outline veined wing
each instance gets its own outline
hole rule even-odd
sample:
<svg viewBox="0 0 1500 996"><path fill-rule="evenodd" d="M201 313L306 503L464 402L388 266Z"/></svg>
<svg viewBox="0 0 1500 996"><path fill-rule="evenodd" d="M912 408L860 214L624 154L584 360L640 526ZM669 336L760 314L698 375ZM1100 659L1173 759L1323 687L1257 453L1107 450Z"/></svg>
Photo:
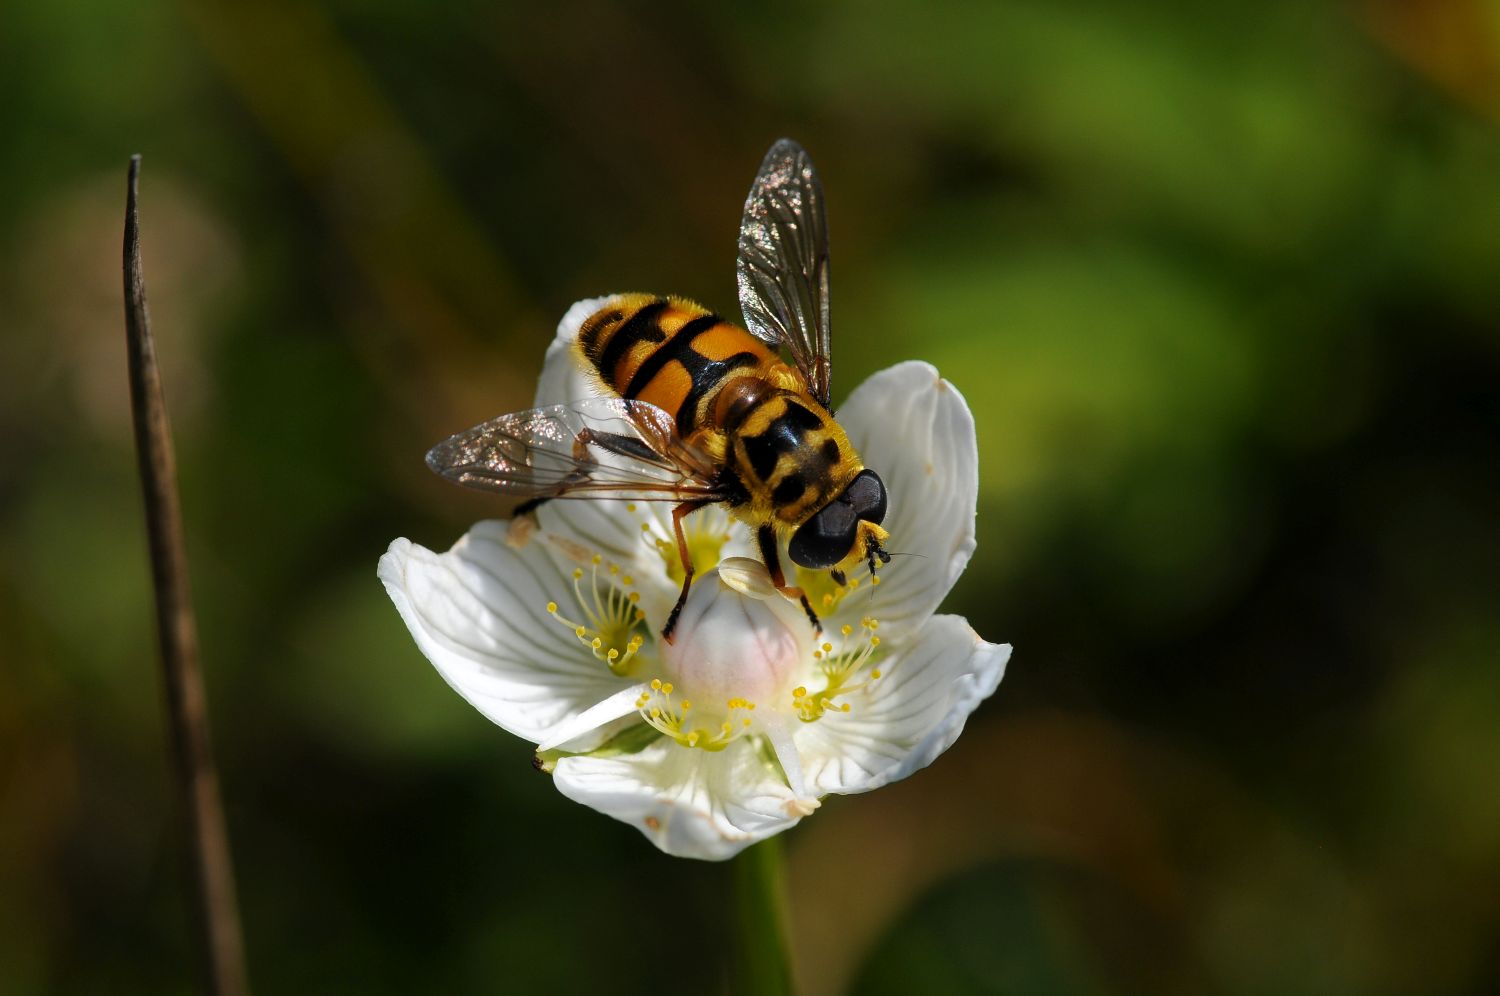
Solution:
<svg viewBox="0 0 1500 996"><path fill-rule="evenodd" d="M524 498L616 498L638 500L718 500L722 497L711 461L677 436L672 418L663 410L646 402L616 398L598 398L503 415L452 436L431 449L425 458L429 467L443 477L468 487Z"/></svg>
<svg viewBox="0 0 1500 996"><path fill-rule="evenodd" d="M830 407L831 377L828 290L828 240L823 190L808 153L794 141L781 138L767 152L747 197L739 235L737 269L739 299L748 330L767 343L785 347L791 354L815 398L826 407Z"/></svg>

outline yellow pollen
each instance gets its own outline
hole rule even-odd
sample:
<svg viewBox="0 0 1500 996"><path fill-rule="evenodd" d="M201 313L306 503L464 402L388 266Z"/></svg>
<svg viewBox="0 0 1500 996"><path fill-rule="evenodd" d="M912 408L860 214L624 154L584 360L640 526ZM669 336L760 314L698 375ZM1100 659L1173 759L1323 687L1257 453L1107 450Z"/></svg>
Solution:
<svg viewBox="0 0 1500 996"><path fill-rule="evenodd" d="M606 565L601 555L595 554L590 557L590 568L575 567L572 571L574 603L584 618L580 621L565 618L554 599L545 603L549 616L571 629L578 640L585 645L593 656L621 676L628 675L634 666L634 658L644 644L644 635L636 631L644 624L644 614L637 606L639 593L629 589L630 578L621 576L621 568L614 564Z"/></svg>
<svg viewBox="0 0 1500 996"><path fill-rule="evenodd" d="M716 507L710 507L685 518L682 523L682 530L689 557L696 575L701 576L714 569L720 561L723 546L731 537L727 529L729 522L727 513ZM681 584L684 578L681 554L672 529L648 516L640 525L641 532L649 537L662 559L662 565L673 584Z"/></svg>
<svg viewBox="0 0 1500 996"><path fill-rule="evenodd" d="M878 668L866 669L881 642L873 633L879 623L868 616L859 622L862 632L857 635L854 626L847 624L840 627L837 648L834 642L825 642L812 655L824 683L819 691L810 695L806 686L799 686L792 691L792 708L803 722L813 722L828 713L846 714L852 712L852 704L848 699L856 693L868 690L872 682L882 676Z"/></svg>
<svg viewBox="0 0 1500 996"><path fill-rule="evenodd" d="M636 708L647 723L682 746L713 751L722 750L737 737L752 729L754 724L748 714L755 704L739 696L727 699L723 714L711 708L706 716L689 726L688 714L698 717L698 711L688 699L673 700L673 683L653 679L646 690L636 699Z"/></svg>
<svg viewBox="0 0 1500 996"><path fill-rule="evenodd" d="M878 575L871 578L870 581L871 585L874 586L881 584L881 579Z"/></svg>

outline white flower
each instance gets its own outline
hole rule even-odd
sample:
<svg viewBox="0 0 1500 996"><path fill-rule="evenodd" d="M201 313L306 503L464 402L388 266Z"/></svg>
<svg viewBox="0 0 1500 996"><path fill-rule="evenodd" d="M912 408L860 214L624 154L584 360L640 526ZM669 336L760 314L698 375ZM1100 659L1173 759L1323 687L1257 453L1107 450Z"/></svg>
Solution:
<svg viewBox="0 0 1500 996"><path fill-rule="evenodd" d="M795 572L823 620L823 634L815 634L799 606L776 593L753 552L749 531L720 508L704 509L684 521L698 574L670 646L657 636L680 588L681 570L665 504L558 500L538 509L539 529L498 521L481 522L443 555L398 538L379 562L379 576L421 649L455 690L499 726L538 745L538 756L564 795L635 826L668 854L721 860L809 815L825 794L867 792L925 767L957 738L969 713L998 686L1011 648L983 642L961 617L933 615L974 551L977 455L972 418L961 395L926 363L906 362L875 374L854 391L837 415L866 464L880 472L888 491L891 562L878 577L838 589L827 573ZM580 301L562 320L536 392L538 406L586 397L595 391L569 351L580 322L604 300Z"/></svg>

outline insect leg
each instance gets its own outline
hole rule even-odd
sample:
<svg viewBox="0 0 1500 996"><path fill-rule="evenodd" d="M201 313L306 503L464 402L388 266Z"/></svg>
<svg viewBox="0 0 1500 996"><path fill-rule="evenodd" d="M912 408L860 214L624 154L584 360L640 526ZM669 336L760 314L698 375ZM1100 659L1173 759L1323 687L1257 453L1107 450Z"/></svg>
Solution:
<svg viewBox="0 0 1500 996"><path fill-rule="evenodd" d="M597 433L586 427L575 435L572 446L572 456L579 466L554 488L559 495L572 486L587 480L589 476L589 468L596 467L598 462L589 450L589 446L596 443L618 453L623 451L612 446ZM523 502L516 507L512 513L512 519L520 518L533 512L539 507L558 495L553 494L536 497ZM630 442L627 437L616 437L606 434L611 439L619 439Z"/></svg>
<svg viewBox="0 0 1500 996"><path fill-rule="evenodd" d="M583 433L579 434L582 441L595 443L608 452L652 463L661 463L662 457L641 440L621 434L608 433L585 429L588 438L583 439Z"/></svg>
<svg viewBox="0 0 1500 996"><path fill-rule="evenodd" d="M684 573L684 578L679 597L670 613L661 635L668 643L672 643L672 634L681 611L687 599L694 575L694 568L682 525L682 520L685 516L698 509L714 503L712 500L690 500L677 505L673 510L672 516L674 533Z"/></svg>
<svg viewBox="0 0 1500 996"><path fill-rule="evenodd" d="M534 512L535 509L549 501L552 500L551 496L545 496L527 500L516 506L512 513L512 518L520 518Z"/></svg>
<svg viewBox="0 0 1500 996"><path fill-rule="evenodd" d="M764 524L757 530L757 540L761 555L770 575L773 584L779 592L786 596L798 599L815 631L821 634L822 630L821 624L806 595L801 588L787 585L780 563L774 527L769 524Z"/></svg>

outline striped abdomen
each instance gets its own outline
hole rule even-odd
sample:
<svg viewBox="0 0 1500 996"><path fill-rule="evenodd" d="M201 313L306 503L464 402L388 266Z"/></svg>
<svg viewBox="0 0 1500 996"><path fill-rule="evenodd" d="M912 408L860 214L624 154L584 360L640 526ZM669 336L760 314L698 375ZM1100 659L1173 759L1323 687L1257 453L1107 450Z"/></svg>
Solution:
<svg viewBox="0 0 1500 996"><path fill-rule="evenodd" d="M679 435L686 437L708 422L712 402L719 389L737 377L761 375L779 361L769 347L746 331L728 323L688 300L629 294L612 299L608 305L584 321L577 340L584 357L609 387L624 398L637 399L656 405L674 417Z"/></svg>
<svg viewBox="0 0 1500 996"><path fill-rule="evenodd" d="M748 515L756 521L778 520L783 526L797 526L838 496L863 467L841 426L808 394L805 382L771 348L745 330L724 321L690 301L646 295L619 296L583 322L578 335L579 349L607 386L621 396L653 403L673 416L679 436L698 435L742 489Z"/></svg>

